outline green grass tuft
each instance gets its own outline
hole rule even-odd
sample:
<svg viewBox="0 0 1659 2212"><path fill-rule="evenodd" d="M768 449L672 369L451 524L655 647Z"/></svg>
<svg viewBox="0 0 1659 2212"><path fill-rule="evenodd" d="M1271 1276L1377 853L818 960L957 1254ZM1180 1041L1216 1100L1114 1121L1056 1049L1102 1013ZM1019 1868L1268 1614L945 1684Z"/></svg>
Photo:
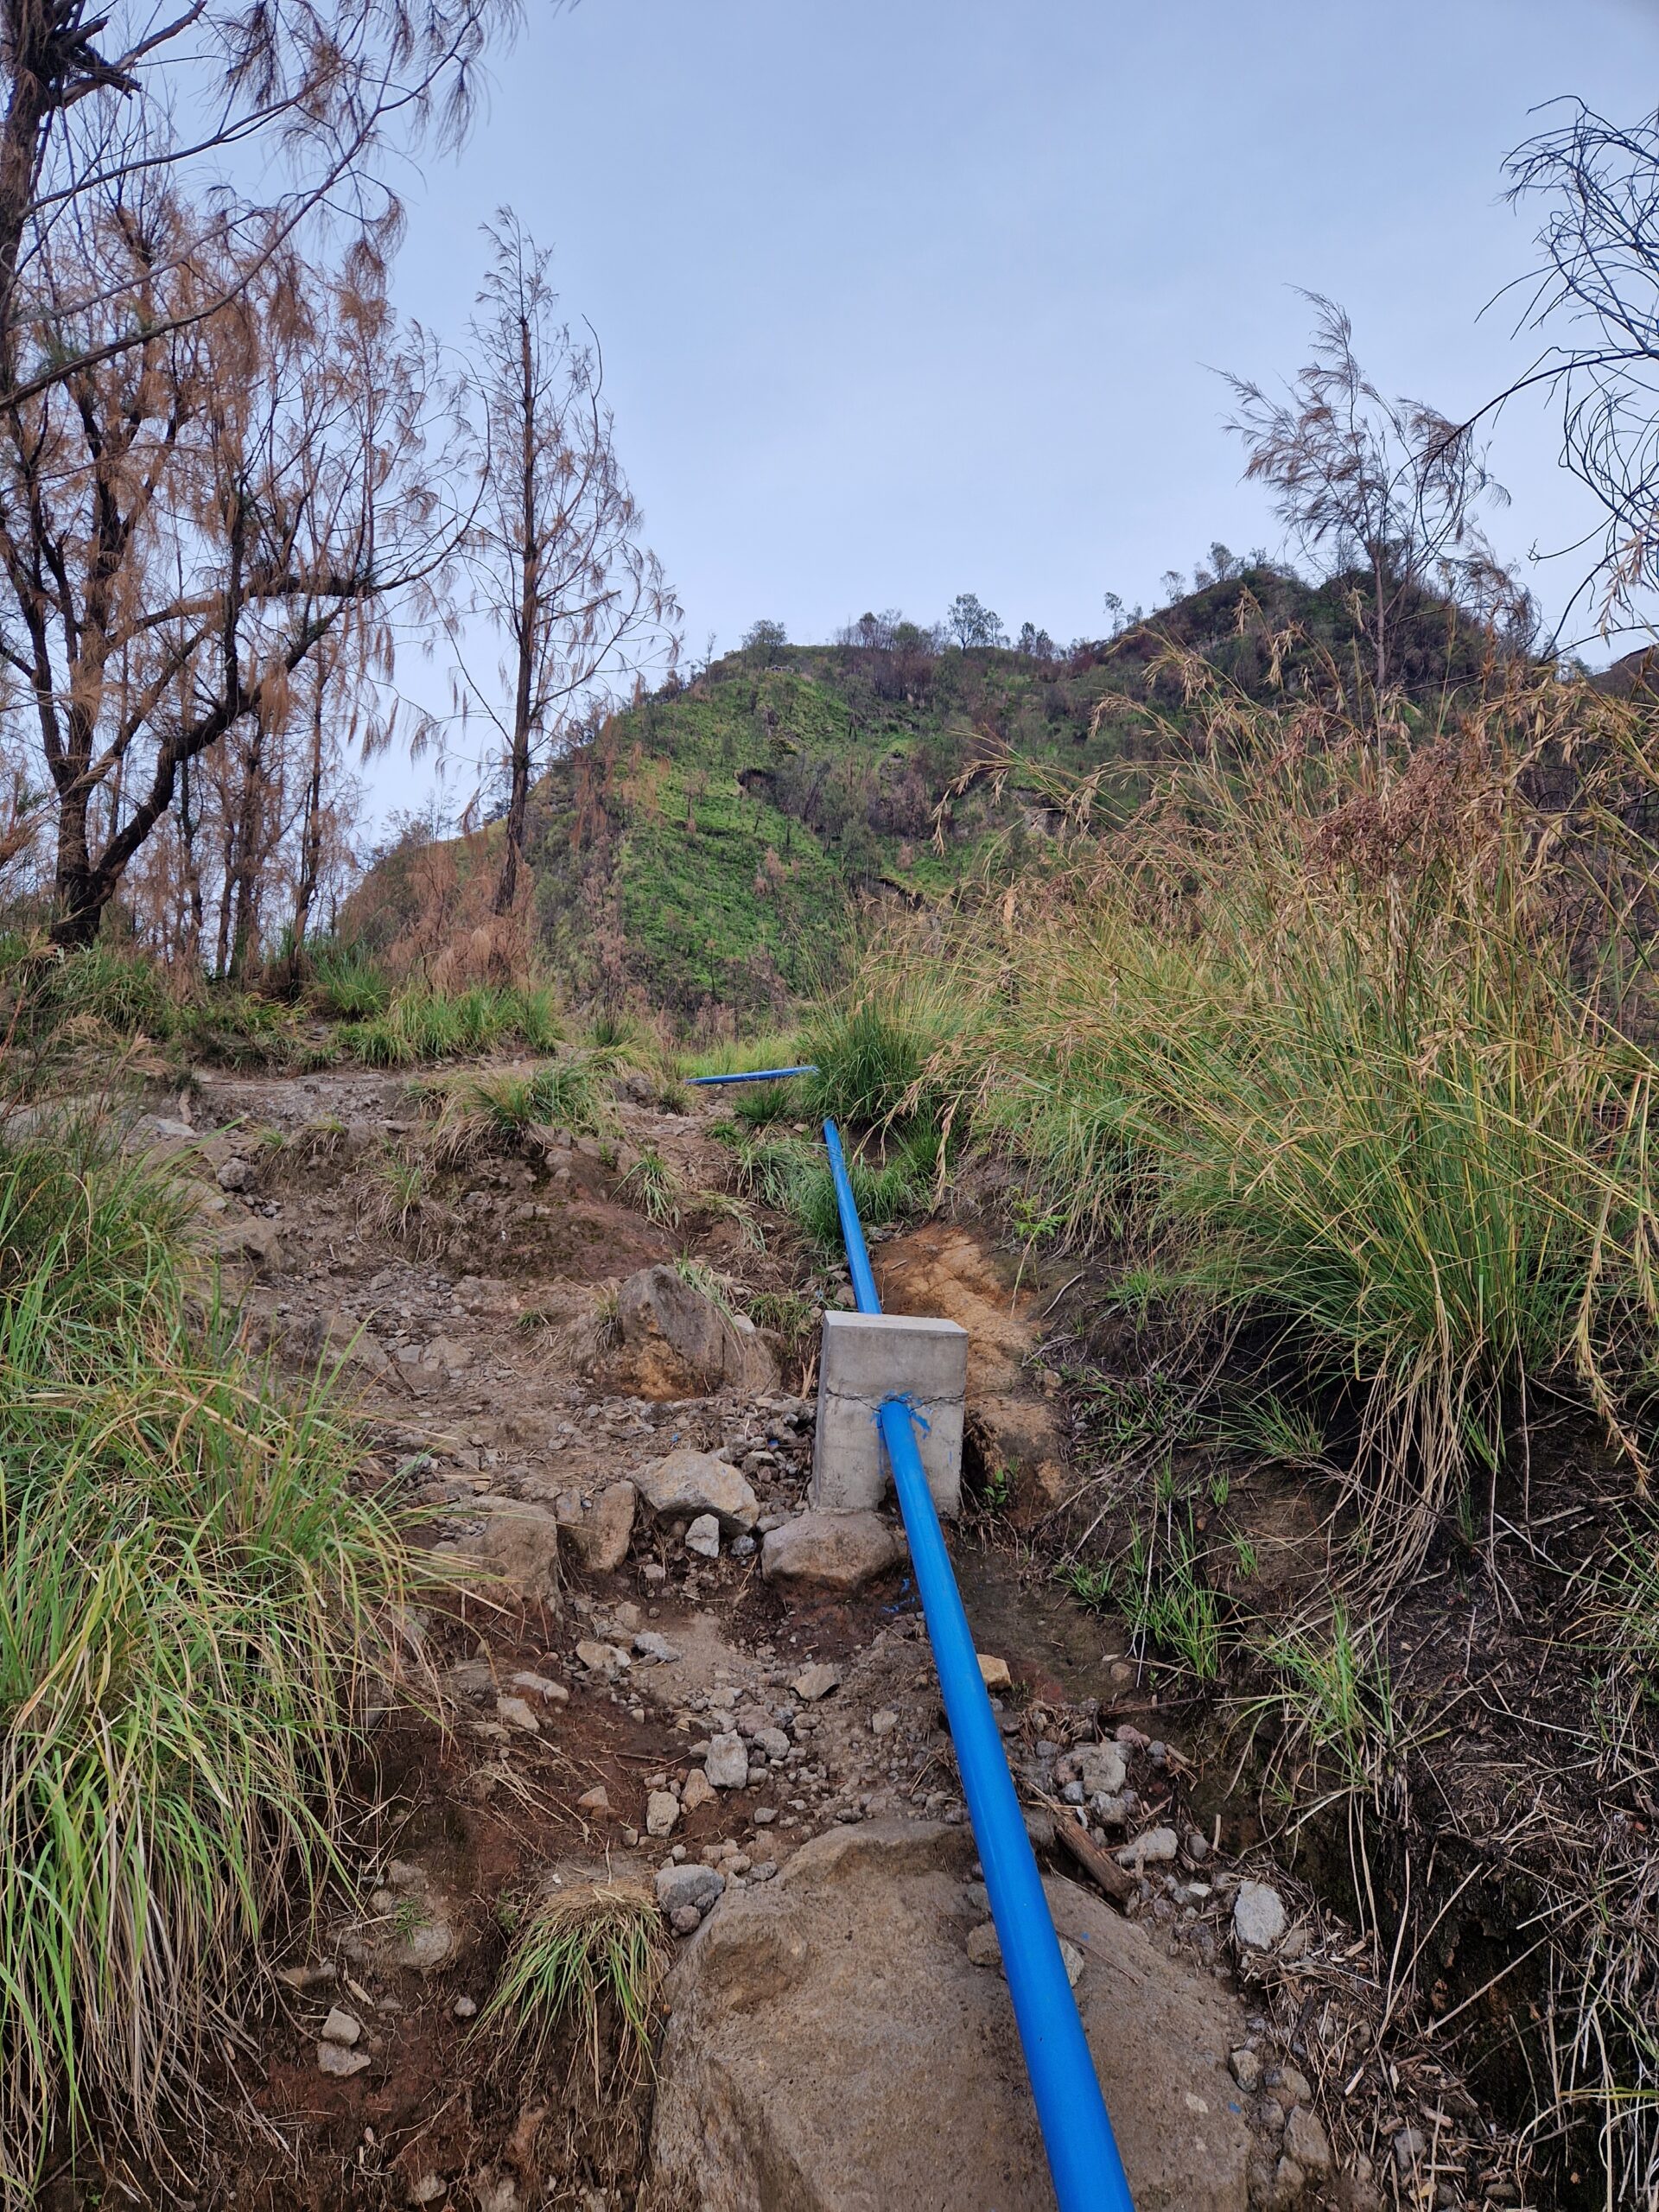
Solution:
<svg viewBox="0 0 1659 2212"><path fill-rule="evenodd" d="M610 1883L573 1886L550 1898L516 1923L505 1966L474 2031L495 2037L505 2069L523 2079L540 2074L559 2035L573 2032L576 2053L588 2053L596 2092L604 2087L606 2048L610 2045L613 2073L632 2082L649 2063L652 2020L668 1953L660 1914L652 1893L641 1887Z"/></svg>

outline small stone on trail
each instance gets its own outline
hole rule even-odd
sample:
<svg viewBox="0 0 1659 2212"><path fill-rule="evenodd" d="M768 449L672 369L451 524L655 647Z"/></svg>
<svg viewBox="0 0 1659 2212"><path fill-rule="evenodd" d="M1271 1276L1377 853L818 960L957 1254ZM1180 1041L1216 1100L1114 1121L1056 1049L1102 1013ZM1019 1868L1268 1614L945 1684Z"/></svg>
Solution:
<svg viewBox="0 0 1659 2212"><path fill-rule="evenodd" d="M693 1933L701 1923L703 1915L696 1906L685 1905L676 1908L669 1916L671 1924L677 1933L686 1935Z"/></svg>
<svg viewBox="0 0 1659 2212"><path fill-rule="evenodd" d="M766 1534L763 1544L762 1573L767 1582L804 1584L849 1595L892 1567L899 1558L899 1547L892 1529L874 1511L833 1512L809 1510Z"/></svg>
<svg viewBox="0 0 1659 2212"><path fill-rule="evenodd" d="M582 1563L591 1573L613 1573L622 1566L628 1554L639 1495L632 1483L622 1479L606 1486L584 1510L580 1497L568 1494L557 1500L555 1510L560 1526L569 1537L581 1557Z"/></svg>
<svg viewBox="0 0 1659 2212"><path fill-rule="evenodd" d="M372 2062L366 2054L355 2051L332 2042L320 2042L317 2047L317 2066L322 2073L338 2078L348 2078L367 2069Z"/></svg>
<svg viewBox="0 0 1659 2212"><path fill-rule="evenodd" d="M337 1979L337 1969L333 1961L324 1961L311 1964L289 1967L277 1969L277 1977L287 1987L302 1993L315 1986L333 1982Z"/></svg>
<svg viewBox="0 0 1659 2212"><path fill-rule="evenodd" d="M529 1733L539 1733L541 1723L523 1697L502 1695L496 1699L497 1717L508 1726Z"/></svg>
<svg viewBox="0 0 1659 2212"><path fill-rule="evenodd" d="M671 1916L687 1908L703 1915L717 1902L725 1889L725 1878L711 1867L696 1864L678 1864L664 1866L655 1876L655 1892L659 1908Z"/></svg>
<svg viewBox="0 0 1659 2212"><path fill-rule="evenodd" d="M1287 2212L1300 2202L1306 2181L1306 2175L1299 2164L1288 2157L1281 2156L1274 2170L1273 2195L1268 2202L1273 2212Z"/></svg>
<svg viewBox="0 0 1659 2212"><path fill-rule="evenodd" d="M1175 1859L1179 1847L1175 1832L1167 1827L1157 1826L1145 1832L1114 1853L1117 1863L1123 1867L1136 1868L1143 1865L1169 1864Z"/></svg>
<svg viewBox="0 0 1659 2212"><path fill-rule="evenodd" d="M1284 2138L1284 2152L1308 2174L1319 2176L1330 2172L1332 2162L1331 2148L1325 2132L1316 2113L1298 2104L1287 2116Z"/></svg>
<svg viewBox="0 0 1659 2212"><path fill-rule="evenodd" d="M718 1793L702 1769L693 1769L683 1786L681 1800L683 1808L689 1815L716 1798Z"/></svg>
<svg viewBox="0 0 1659 2212"><path fill-rule="evenodd" d="M510 1685L512 1688L556 1703L568 1702L569 1692L564 1684L530 1670L521 1670L510 1676Z"/></svg>
<svg viewBox="0 0 1659 2212"><path fill-rule="evenodd" d="M977 1653L978 1665L983 1684L988 1690L1006 1690L1012 1688L1012 1679L1007 1661L997 1656Z"/></svg>
<svg viewBox="0 0 1659 2212"><path fill-rule="evenodd" d="M595 1812L609 1812L610 1805L607 1790L603 1785L600 1785L584 1793L577 1801L579 1809Z"/></svg>
<svg viewBox="0 0 1659 2212"><path fill-rule="evenodd" d="M361 2024L354 2016L336 2005L331 2009L321 2031L321 2039L324 2042L348 2048L354 2046L361 2036Z"/></svg>
<svg viewBox="0 0 1659 2212"><path fill-rule="evenodd" d="M777 1820L777 1813L775 1808L766 1807L757 1807L753 1815L753 1819L756 1826L763 1826L771 1824Z"/></svg>
<svg viewBox="0 0 1659 2212"><path fill-rule="evenodd" d="M635 1655L658 1664L672 1664L683 1657L682 1651L660 1634L652 1630L642 1630L633 1637L633 1648Z"/></svg>
<svg viewBox="0 0 1659 2212"><path fill-rule="evenodd" d="M751 1486L732 1465L712 1454L682 1446L650 1465L633 1478L634 1485L648 1507L658 1519L691 1520L711 1514L733 1535L751 1530L760 1516L760 1503Z"/></svg>
<svg viewBox="0 0 1659 2212"><path fill-rule="evenodd" d="M427 2173L417 2177L409 2184L409 2196L413 2203L422 2206L436 2202L448 2193L448 2185L443 2177L435 2173Z"/></svg>
<svg viewBox="0 0 1659 2212"><path fill-rule="evenodd" d="M970 1930L966 1942L966 1950L969 1961L976 1966L987 1968L1000 1967L1001 1963L1000 1942L994 1923L988 1920Z"/></svg>
<svg viewBox="0 0 1659 2212"><path fill-rule="evenodd" d="M793 1694L807 1703L817 1702L838 1688L842 1678L840 1668L825 1662L818 1662L810 1666L791 1681L789 1687Z"/></svg>
<svg viewBox="0 0 1659 2212"><path fill-rule="evenodd" d="M887 1735L898 1726L899 1714L892 1708L881 1708L872 1714L870 1724L872 1734L879 1738Z"/></svg>
<svg viewBox="0 0 1659 2212"><path fill-rule="evenodd" d="M1262 2063L1257 2053L1246 2045L1234 2050L1230 2056L1229 2065L1236 2083L1247 2094L1253 2094L1260 2085L1262 2070Z"/></svg>
<svg viewBox="0 0 1659 2212"><path fill-rule="evenodd" d="M1124 1789L1128 1775L1126 1748L1116 1742L1102 1742L1080 1746L1072 1756L1085 1796L1098 1795L1115 1796Z"/></svg>
<svg viewBox="0 0 1659 2212"><path fill-rule="evenodd" d="M1272 1948L1284 1933L1287 1918L1285 1907L1277 1891L1266 1884L1248 1879L1241 1885L1234 1906L1233 1925L1236 1940L1244 1948L1265 1950Z"/></svg>
<svg viewBox="0 0 1659 2212"><path fill-rule="evenodd" d="M746 1787L748 1777L748 1755L741 1739L735 1732L722 1732L711 1738L704 1767L705 1778L717 1789L734 1789Z"/></svg>
<svg viewBox="0 0 1659 2212"><path fill-rule="evenodd" d="M687 1548L700 1556L712 1560L718 1559L720 1549L720 1524L714 1514L705 1514L693 1520L685 1531L684 1541Z"/></svg>
<svg viewBox="0 0 1659 2212"><path fill-rule="evenodd" d="M455 1999L452 2010L454 2016L463 2020L475 2017L478 2008L475 2000L464 1994Z"/></svg>
<svg viewBox="0 0 1659 2212"><path fill-rule="evenodd" d="M575 1655L579 1662L591 1672L613 1679L617 1673L631 1665L630 1656L616 1646L591 1638L583 1638L576 1643Z"/></svg>
<svg viewBox="0 0 1659 2212"><path fill-rule="evenodd" d="M646 1834L653 1838L664 1838L671 1834L680 1817L680 1802L666 1790L653 1790L649 1795L647 1805Z"/></svg>

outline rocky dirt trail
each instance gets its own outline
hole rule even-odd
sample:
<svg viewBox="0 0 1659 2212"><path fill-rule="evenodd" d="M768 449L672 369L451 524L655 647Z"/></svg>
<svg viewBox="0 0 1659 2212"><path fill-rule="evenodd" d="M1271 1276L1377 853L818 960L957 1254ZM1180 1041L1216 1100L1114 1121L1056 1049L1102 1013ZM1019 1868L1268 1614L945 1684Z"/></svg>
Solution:
<svg viewBox="0 0 1659 2212"><path fill-rule="evenodd" d="M759 1293L849 1302L841 1277L814 1272L782 1223L766 1222L766 1250L718 1208L657 1224L626 1202L629 1164L650 1148L693 1194L726 1183L717 1100L667 1113L624 1081L608 1141L543 1132L412 1184L395 1166L422 1135L421 1105L401 1077L326 1073L289 1079L209 1076L132 1134L201 1179L203 1229L254 1332L288 1370L340 1365L388 1489L426 1508L434 1548L469 1565L474 1587L408 1624L424 1698L390 1697L357 1783L372 1877L365 1902L297 1939L273 1986L249 1991L246 2046L226 2063L225 2129L208 2171L182 2175L176 2201L207 2207L715 2208L1039 2207L1052 2204L901 1530L823 1529L804 1510L813 1434L811 1332L795 1352L744 1315ZM1376 2161L1298 2061L1298 2029L1256 1986L1257 1969L1318 1935L1287 1889L1247 1878L1194 1810L1192 1770L1102 1627L962 1532L963 1582L1115 2121L1142 2209L1409 2203L1384 2143ZM584 2054L528 2094L477 2031L516 1914L563 1885L597 1878L640 1884L658 1900L678 1948L655 2081L595 2087ZM876 1267L892 1309L950 1313L973 1333L969 1433L980 1474L1017 1476L1017 1509L1038 1514L1063 1482L1066 1433L1055 1379L1033 1366L1034 1314L969 1230L935 1223L877 1243Z"/></svg>

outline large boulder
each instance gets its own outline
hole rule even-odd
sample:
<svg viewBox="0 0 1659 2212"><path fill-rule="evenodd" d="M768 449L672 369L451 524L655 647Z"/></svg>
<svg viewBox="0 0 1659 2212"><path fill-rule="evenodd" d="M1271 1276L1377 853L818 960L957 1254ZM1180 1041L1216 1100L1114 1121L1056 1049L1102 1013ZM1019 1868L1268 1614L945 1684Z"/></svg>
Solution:
<svg viewBox="0 0 1659 2212"><path fill-rule="evenodd" d="M737 1469L712 1454L682 1446L634 1475L632 1481L656 1517L671 1522L687 1522L712 1514L727 1534L741 1534L752 1529L760 1513L760 1503L749 1484Z"/></svg>
<svg viewBox="0 0 1659 2212"><path fill-rule="evenodd" d="M806 1585L847 1594L855 1592L898 1563L901 1548L892 1528L874 1511L836 1512L809 1510L766 1534L762 1551L762 1574L767 1581L785 1585Z"/></svg>
<svg viewBox="0 0 1659 2212"><path fill-rule="evenodd" d="M730 1315L669 1265L657 1265L639 1270L622 1282L618 1294L617 1322L622 1345L614 1363L618 1377L647 1397L663 1399L702 1395L727 1387L763 1394L777 1389L778 1371L765 1340L747 1317Z"/></svg>
<svg viewBox="0 0 1659 2212"><path fill-rule="evenodd" d="M1052 2212L1053 2200L1005 1980L969 1959L967 1940L985 1916L969 1891L973 1843L963 1828L892 1821L830 1831L803 1847L772 1884L727 1897L695 1936L668 1985L671 2012L660 2059L645 2206L696 2206L700 2212ZM1249 2137L1225 2056L1244 2037L1244 2019L1234 2001L1159 1951L1139 1925L1122 1920L1093 1893L1052 1877L1046 1884L1057 1929L1084 1959L1076 1994L1139 2212L1246 2212Z"/></svg>

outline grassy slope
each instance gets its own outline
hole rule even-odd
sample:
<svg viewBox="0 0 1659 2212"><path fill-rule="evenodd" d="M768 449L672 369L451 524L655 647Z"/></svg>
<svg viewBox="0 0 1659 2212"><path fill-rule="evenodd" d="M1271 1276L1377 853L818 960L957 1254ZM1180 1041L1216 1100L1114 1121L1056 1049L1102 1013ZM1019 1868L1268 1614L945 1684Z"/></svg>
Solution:
<svg viewBox="0 0 1659 2212"><path fill-rule="evenodd" d="M1299 624L1306 640L1290 652L1292 669L1323 645L1348 664L1354 631L1342 585L1313 590L1268 569L1192 594L1136 630L1045 663L1011 652L800 646L726 657L687 688L648 698L550 769L534 793L528 830L539 945L547 962L578 997L642 1002L686 1020L720 1007L750 1027L835 979L859 913L927 903L979 868L1015 870L1046 847L1055 820L1036 791L974 789L953 802L942 852L934 849L935 810L963 771L1003 748L1071 773L1145 760L1160 743L1143 716L1149 696L1178 732L1188 716L1178 682L1152 667L1168 641L1196 652L1252 696L1264 696L1271 658L1266 632ZM418 855L403 850L382 861L354 902L346 925L378 950L405 930L417 902ZM1427 691L1473 662L1473 648L1455 638L1448 657L1446 610L1426 601L1408 641L1405 671ZM494 868L497 829L454 853L460 872ZM1246 594L1261 611L1242 634L1239 616Z"/></svg>

